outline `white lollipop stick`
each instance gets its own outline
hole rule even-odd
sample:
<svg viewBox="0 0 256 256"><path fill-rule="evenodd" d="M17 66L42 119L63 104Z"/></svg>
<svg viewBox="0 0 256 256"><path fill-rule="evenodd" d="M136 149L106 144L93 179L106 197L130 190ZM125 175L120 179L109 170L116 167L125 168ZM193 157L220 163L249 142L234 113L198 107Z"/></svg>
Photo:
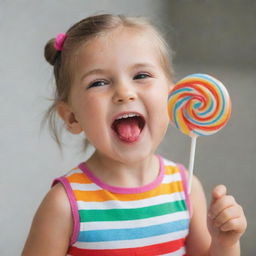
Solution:
<svg viewBox="0 0 256 256"><path fill-rule="evenodd" d="M196 145L196 141L197 137L192 137L191 144L190 152L189 169L189 173L188 188L188 192L190 195L192 184L193 173L194 165L195 153Z"/></svg>

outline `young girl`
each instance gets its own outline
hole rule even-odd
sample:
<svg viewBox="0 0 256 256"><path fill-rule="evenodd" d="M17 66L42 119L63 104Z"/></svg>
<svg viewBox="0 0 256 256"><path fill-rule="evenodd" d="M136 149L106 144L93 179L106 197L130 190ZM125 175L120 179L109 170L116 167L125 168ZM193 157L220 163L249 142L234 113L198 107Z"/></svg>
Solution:
<svg viewBox="0 0 256 256"><path fill-rule="evenodd" d="M57 88L55 101L49 111L50 123L54 125L53 115L55 110L64 121L67 128L73 134L85 133L87 139L95 148L95 152L87 161L80 164L62 177L55 180L52 188L46 196L36 214L23 252L23 256L106 255L144 255L235 256L240 255L239 239L246 229L246 220L242 209L232 196L228 195L225 186L219 185L213 189L212 200L208 212L202 186L196 177L193 178L192 193L187 195L187 174L183 167L155 154L156 148L164 137L168 124L167 102L168 92L172 85L172 69L168 56L168 50L165 42L153 26L142 19L110 15L99 15L84 19L71 27L66 34L59 34L56 38L49 41L45 49L45 56L48 62L53 65Z"/></svg>

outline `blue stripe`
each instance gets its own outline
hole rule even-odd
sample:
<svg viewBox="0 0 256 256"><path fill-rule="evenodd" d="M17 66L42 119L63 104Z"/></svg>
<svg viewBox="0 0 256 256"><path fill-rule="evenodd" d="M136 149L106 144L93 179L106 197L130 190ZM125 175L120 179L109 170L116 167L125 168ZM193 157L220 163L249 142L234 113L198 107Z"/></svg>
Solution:
<svg viewBox="0 0 256 256"><path fill-rule="evenodd" d="M193 92L193 89L185 87L186 88L181 88L177 90L175 90L169 94L168 99L168 100L175 95L181 92Z"/></svg>
<svg viewBox="0 0 256 256"><path fill-rule="evenodd" d="M200 136L206 136L206 135L199 132L195 130L193 130L193 133ZM207 135L209 135L208 133Z"/></svg>
<svg viewBox="0 0 256 256"><path fill-rule="evenodd" d="M80 231L78 239L79 242L99 242L110 241L127 240L138 239L156 236L162 235L174 232L188 229L189 222L188 218L183 220L175 221L173 222L150 226L139 228L116 229L100 230L84 231Z"/></svg>

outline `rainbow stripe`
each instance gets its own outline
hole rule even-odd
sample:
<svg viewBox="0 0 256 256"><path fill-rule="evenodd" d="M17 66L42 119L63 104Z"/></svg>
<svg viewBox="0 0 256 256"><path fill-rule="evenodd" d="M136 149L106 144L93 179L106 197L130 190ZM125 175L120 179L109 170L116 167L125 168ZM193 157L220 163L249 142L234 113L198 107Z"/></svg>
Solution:
<svg viewBox="0 0 256 256"><path fill-rule="evenodd" d="M188 233L189 223L190 218L187 203L188 199L184 190L184 183L180 169L173 163L161 158L162 163L159 178L149 186L135 189L131 188L129 193L118 188L113 191L102 188L101 184L95 179L85 165L80 165L65 176L65 187L70 197L75 199L78 214L79 218L79 222L76 239L70 246L67 255L80 256L88 255L93 256L105 255L104 256L140 255L147 256L160 255L181 256L185 255L185 239Z"/></svg>
<svg viewBox="0 0 256 256"><path fill-rule="evenodd" d="M215 133L225 126L229 119L231 114L231 101L228 92L223 84L218 80L209 75L203 74L194 74L186 77L179 81L170 92L168 99L168 110L171 124L187 135L192 136L200 136L211 135Z"/></svg>

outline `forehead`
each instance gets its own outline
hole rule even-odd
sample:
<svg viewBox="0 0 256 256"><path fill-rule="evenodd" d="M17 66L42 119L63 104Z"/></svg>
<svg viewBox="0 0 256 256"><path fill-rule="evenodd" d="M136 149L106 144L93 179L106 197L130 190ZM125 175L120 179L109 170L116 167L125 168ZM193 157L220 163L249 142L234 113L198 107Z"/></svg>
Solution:
<svg viewBox="0 0 256 256"><path fill-rule="evenodd" d="M102 66L111 64L112 65L117 65L121 66L136 62L152 62L156 65L160 64L160 59L159 57L160 53L157 46L157 42L151 32L146 32L140 29L121 27L97 36L81 46L76 53L75 58L75 63L77 64L77 68L83 66L83 68L88 67L95 65L100 65Z"/></svg>

